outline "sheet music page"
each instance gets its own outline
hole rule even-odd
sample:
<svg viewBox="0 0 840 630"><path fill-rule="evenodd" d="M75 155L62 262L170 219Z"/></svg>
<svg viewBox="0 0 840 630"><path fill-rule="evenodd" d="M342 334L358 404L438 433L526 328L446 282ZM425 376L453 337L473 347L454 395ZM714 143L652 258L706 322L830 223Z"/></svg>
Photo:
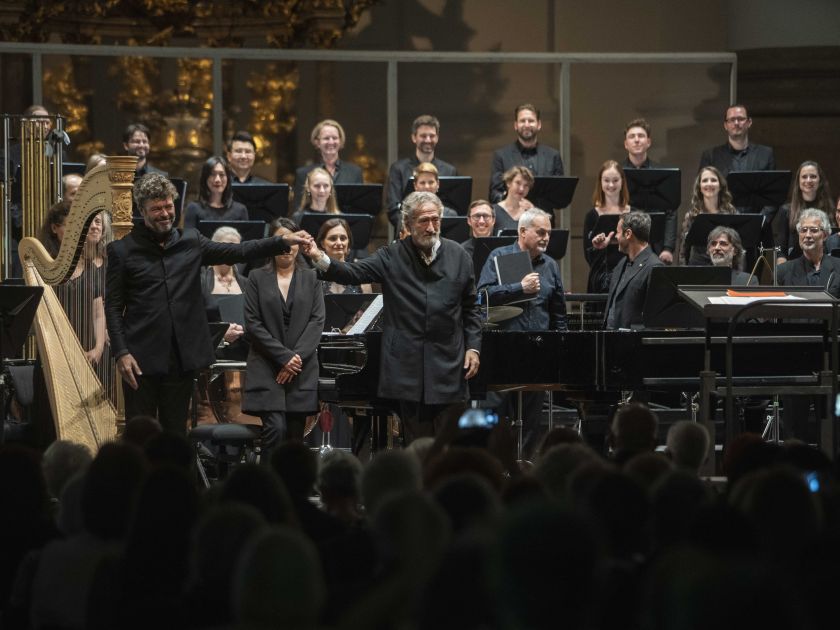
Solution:
<svg viewBox="0 0 840 630"><path fill-rule="evenodd" d="M721 296L719 297L709 297L709 303L721 305L746 305L754 302L769 299L766 297L743 297ZM773 297L772 300L797 301L806 301L805 298L791 295L784 295L786 296Z"/></svg>

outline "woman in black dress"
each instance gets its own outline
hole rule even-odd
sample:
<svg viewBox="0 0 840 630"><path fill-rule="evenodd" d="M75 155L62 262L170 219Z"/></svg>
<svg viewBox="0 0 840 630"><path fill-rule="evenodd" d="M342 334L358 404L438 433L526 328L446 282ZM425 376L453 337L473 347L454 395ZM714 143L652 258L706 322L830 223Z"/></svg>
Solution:
<svg viewBox="0 0 840 630"><path fill-rule="evenodd" d="M200 173L199 194L198 201L190 202L185 210L183 223L185 228L196 228L199 220L210 220L214 221L229 220L248 220L248 212L246 207L242 204L233 200L232 184L233 174L224 158L217 156L212 156L204 164Z"/></svg>
<svg viewBox="0 0 840 630"><path fill-rule="evenodd" d="M596 230L598 218L602 215L619 215L631 210L629 203L629 194L626 180L623 170L615 160L607 160L600 168L592 198L593 208L588 211L584 219L583 240L585 258L590 268L587 286L587 293L608 293L611 272L623 256L618 250L617 242L614 232L607 234Z"/></svg>
<svg viewBox="0 0 840 630"><path fill-rule="evenodd" d="M298 246L293 246L288 254L278 255L267 265L250 273L245 292L245 328L250 347L248 356L243 411L261 417L263 424L263 446L269 451L283 439L303 440L305 417L318 411L318 367L317 349L324 326L324 305L323 292L315 271L297 263ZM298 225L282 216L271 223L270 234L282 235L299 231Z"/></svg>

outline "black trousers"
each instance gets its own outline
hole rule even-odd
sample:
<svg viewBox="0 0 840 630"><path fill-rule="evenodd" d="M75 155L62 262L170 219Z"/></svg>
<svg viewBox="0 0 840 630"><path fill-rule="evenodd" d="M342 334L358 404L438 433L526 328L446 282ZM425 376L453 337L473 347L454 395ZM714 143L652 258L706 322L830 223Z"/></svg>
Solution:
<svg viewBox="0 0 840 630"><path fill-rule="evenodd" d="M403 439L405 447L419 437L434 437L438 428L453 415L460 416L466 408L465 403L429 404L411 401L400 401L400 417L402 424Z"/></svg>
<svg viewBox="0 0 840 630"><path fill-rule="evenodd" d="M280 411L267 411L260 415L263 425L262 436L263 452L269 451L285 440L303 441L305 425L307 414L303 413Z"/></svg>
<svg viewBox="0 0 840 630"><path fill-rule="evenodd" d="M134 390L123 380L123 387L125 402L126 421L138 415L147 415L158 419L164 431L175 433L182 435L186 433L191 398L193 393L195 374L191 372L182 373L176 372L165 375L137 377L138 389Z"/></svg>

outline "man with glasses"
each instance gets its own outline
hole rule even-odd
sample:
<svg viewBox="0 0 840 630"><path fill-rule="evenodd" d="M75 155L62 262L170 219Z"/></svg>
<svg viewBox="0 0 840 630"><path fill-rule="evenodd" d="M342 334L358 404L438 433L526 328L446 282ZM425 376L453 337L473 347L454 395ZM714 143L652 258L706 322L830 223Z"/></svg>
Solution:
<svg viewBox="0 0 840 630"><path fill-rule="evenodd" d="M565 296L559 267L556 261L545 253L551 233L551 219L549 213L537 208L530 208L523 213L518 222L518 239L513 244L495 249L490 254L482 270L479 282L479 291L486 290L490 306L513 304L523 309L519 315L500 324L503 330L528 331L567 330ZM523 395L523 457L528 458L534 452L540 437L540 423L544 398L544 392L531 392ZM532 271L522 277L519 282L500 284L496 266L496 258L525 251L530 255ZM494 401L498 414L514 418L516 409L513 396L500 396Z"/></svg>
<svg viewBox="0 0 840 630"><path fill-rule="evenodd" d="M840 297L840 259L826 255L825 242L830 234L830 224L827 215L819 209L807 208L802 211L796 226L799 236L799 243L804 255L777 266L777 284L784 286L818 286L823 288L835 297Z"/></svg>
<svg viewBox="0 0 840 630"><path fill-rule="evenodd" d="M730 172L775 170L775 159L772 147L749 143L749 133L752 123L745 106L736 103L727 109L724 120L724 128L728 137L727 143L705 150L702 154L698 171L708 166L714 166L726 177Z"/></svg>
<svg viewBox="0 0 840 630"><path fill-rule="evenodd" d="M473 200L468 209L467 222L470 228L470 238L461 244L471 258L474 251L474 239L479 238L486 238L494 235L495 221L495 210L489 202L483 199Z"/></svg>
<svg viewBox="0 0 840 630"><path fill-rule="evenodd" d="M418 437L433 435L436 426L451 414L460 415L465 408L467 392L466 382L478 372L481 335L480 313L477 304L472 260L456 242L439 237L443 205L437 196L429 192L413 192L406 197L401 206L402 224L408 233L406 237L378 250L370 256L354 263L344 263L332 260L313 244L303 250L323 274L323 279L350 285L381 283L384 302L378 393L379 397L399 401L399 410L406 444Z"/></svg>
<svg viewBox="0 0 840 630"><path fill-rule="evenodd" d="M307 244L310 238L304 233L251 241L240 244L214 242L204 237L196 229L179 229L174 226L176 190L172 183L160 174L150 173L135 182L133 194L144 222L135 226L125 238L109 243L105 298L106 321L112 350L123 384L127 421L138 415L157 417L165 431L184 434L195 373L215 360L203 302L200 277L207 265L231 264L288 252L292 244Z"/></svg>

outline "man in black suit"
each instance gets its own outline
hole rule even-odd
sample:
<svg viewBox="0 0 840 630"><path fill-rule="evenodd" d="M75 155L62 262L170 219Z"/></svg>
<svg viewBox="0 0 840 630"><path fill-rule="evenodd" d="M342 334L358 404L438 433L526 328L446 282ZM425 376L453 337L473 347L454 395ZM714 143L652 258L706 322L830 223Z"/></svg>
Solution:
<svg viewBox="0 0 840 630"><path fill-rule="evenodd" d="M627 257L617 264L611 276L608 298L605 313L604 327L608 329L626 329L643 326L643 308L645 303L651 269L663 264L648 245L651 221L649 214L641 211L632 211L621 216L616 231L619 251Z"/></svg>
<svg viewBox="0 0 840 630"><path fill-rule="evenodd" d="M727 226L716 226L709 234L707 241L707 252L711 261L712 265L731 268L731 286L759 285L758 278L747 273L739 270L744 252L743 246L738 232Z"/></svg>
<svg viewBox="0 0 840 630"><path fill-rule="evenodd" d="M777 281L780 286L813 286L822 287L835 298L840 296L840 259L825 255L825 241L831 232L829 220L826 214L819 209L807 208L802 211L796 225L802 256L786 262L777 267ZM783 415L783 434L785 439L794 438L809 441L808 424L810 401L809 397L787 395L782 397ZM824 398L815 396L813 400L817 417L825 416Z"/></svg>
<svg viewBox="0 0 840 630"><path fill-rule="evenodd" d="M702 153L698 172L707 166L714 166L726 177L730 172L749 171L776 170L773 148L749 142L749 133L752 123L745 106L736 104L727 108L724 120L724 128L728 137L727 143L707 149Z"/></svg>
<svg viewBox="0 0 840 630"><path fill-rule="evenodd" d="M504 173L514 166L525 166L536 176L562 176L564 172L562 158L556 149L538 142L538 135L541 128L540 111L532 104L526 103L518 106L514 113L514 129L517 137L514 143L501 148L494 152L491 170L490 201L496 203L505 197L506 189L503 179Z"/></svg>
<svg viewBox="0 0 840 630"><path fill-rule="evenodd" d="M126 155L132 155L138 158L135 175L135 178L139 178L149 173L155 173L163 175L165 177L169 175L166 172L156 168L148 162L148 158L150 151L150 133L148 127L140 123L132 123L127 126L123 133L123 147Z"/></svg>
<svg viewBox="0 0 840 630"><path fill-rule="evenodd" d="M429 115L422 115L413 120L411 139L416 148L414 156L396 161L390 166L386 194L386 207L391 224L397 229L401 204L406 186L420 162L431 162L436 168L440 177L456 176L457 172L455 166L435 157L435 150L439 140L440 124L436 117Z"/></svg>
<svg viewBox="0 0 840 630"><path fill-rule="evenodd" d="M627 156L622 166L625 170L632 169L654 169L661 168L660 164L652 161L648 156L648 151L652 143L651 129L649 123L643 118L638 118L629 122L625 128L624 147L627 152ZM677 209L670 209L665 212L665 220L664 237L661 241L651 244L662 262L669 265L673 263L673 254L676 248L677 236Z"/></svg>
<svg viewBox="0 0 840 630"><path fill-rule="evenodd" d="M818 286L823 288L835 297L840 297L840 259L825 255L825 241L830 234L830 224L827 215L819 209L807 208L801 212L796 228L799 234L799 243L803 253L801 257L785 262L777 267L777 281L780 286Z"/></svg>
<svg viewBox="0 0 840 630"><path fill-rule="evenodd" d="M142 414L157 417L166 431L184 433L195 372L213 362L214 355L202 299L200 275L206 265L231 264L254 258L262 258L289 251L289 243L308 243L309 237L304 233L237 244L212 242L193 229L182 230L174 228L176 190L169 180L160 174L149 173L135 183L134 198L144 220L123 239L109 244L105 307L108 332L118 371L123 379L127 419Z"/></svg>
<svg viewBox="0 0 840 630"><path fill-rule="evenodd" d="M476 299L473 263L461 246L454 241L440 238L440 227L443 205L435 194L427 192L413 192L402 203L402 221L410 236L379 249L369 257L354 263L343 263L332 260L313 245L304 249L326 279L348 285L376 282L382 284L384 298L382 348L379 370L378 395L382 398L399 400L405 441L434 433L435 421L445 413L461 413L467 393L466 382L478 372L481 335L480 314Z"/></svg>

